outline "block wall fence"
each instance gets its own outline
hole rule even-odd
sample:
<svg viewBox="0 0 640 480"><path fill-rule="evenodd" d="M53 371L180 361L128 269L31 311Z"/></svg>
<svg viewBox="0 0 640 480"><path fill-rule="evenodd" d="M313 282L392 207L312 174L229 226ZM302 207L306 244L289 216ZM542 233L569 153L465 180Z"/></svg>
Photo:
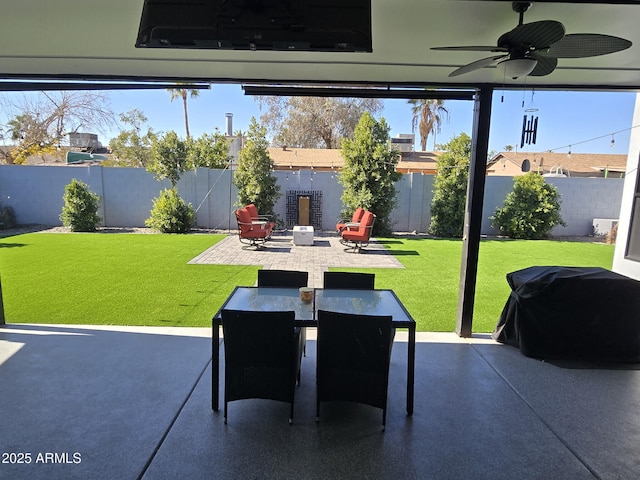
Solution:
<svg viewBox="0 0 640 480"><path fill-rule="evenodd" d="M142 227L150 214L154 199L162 189L171 187L169 181L158 181L143 168L108 168L95 165L87 166L28 166L0 165L0 201L14 209L19 224L61 225L59 217L63 204L64 187L74 178L86 183L101 199L99 215L103 218L103 227ZM547 181L557 187L561 195L563 217L568 226L555 228L551 233L555 236L579 236L592 234L593 218L615 219L619 218L624 179L582 178L548 178ZM178 185L179 194L197 209L197 223L199 227L213 229L236 229L236 220L232 215L237 199L237 190L232 181L232 172L225 170L198 169L184 174ZM287 192L308 193L321 192L320 216L323 230L333 230L342 208L341 198L343 187L338 182L337 175L327 172L297 171L275 171L282 194L275 207L275 212L282 220L287 218ZM412 173L404 175L397 185L397 205L392 215L395 231L426 233L430 223L430 209L434 176ZM505 197L512 189L513 177L490 177L486 181L483 213L482 234L491 235L498 233L491 226L490 216L503 204Z"/></svg>

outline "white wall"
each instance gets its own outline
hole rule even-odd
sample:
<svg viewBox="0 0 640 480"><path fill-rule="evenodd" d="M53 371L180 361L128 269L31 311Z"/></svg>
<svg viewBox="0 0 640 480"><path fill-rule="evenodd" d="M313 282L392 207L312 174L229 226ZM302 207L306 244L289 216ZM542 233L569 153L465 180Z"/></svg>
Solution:
<svg viewBox="0 0 640 480"><path fill-rule="evenodd" d="M613 270L618 273L640 280L640 262L625 259L625 254L628 241L630 221L632 210L634 194L640 161L640 130L634 127L631 132L629 151L628 155L624 187L617 236L617 241L614 255ZM640 119L640 94L637 94L635 107L632 125L639 125Z"/></svg>

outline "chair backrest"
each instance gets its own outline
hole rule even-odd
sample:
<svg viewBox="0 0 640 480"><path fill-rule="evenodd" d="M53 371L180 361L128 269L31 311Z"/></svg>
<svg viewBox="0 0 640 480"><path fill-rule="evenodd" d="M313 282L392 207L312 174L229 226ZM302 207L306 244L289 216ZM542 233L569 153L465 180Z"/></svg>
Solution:
<svg viewBox="0 0 640 480"><path fill-rule="evenodd" d="M359 223L365 211L366 210L361 207L358 207L354 212L353 216L352 217L352 222L355 223Z"/></svg>
<svg viewBox="0 0 640 480"><path fill-rule="evenodd" d="M258 274L257 287L276 287L295 288L306 287L308 282L308 272L303 271L279 270L259 269Z"/></svg>
<svg viewBox="0 0 640 480"><path fill-rule="evenodd" d="M249 231L252 229L252 222L251 217L249 213L245 207L240 209L236 210L236 217L238 221L238 228L240 232L240 235Z"/></svg>
<svg viewBox="0 0 640 480"><path fill-rule="evenodd" d="M223 327L225 362L225 400L229 401L250 398L270 399L291 402L296 379L298 343L294 328L295 312L222 310L221 314Z"/></svg>
<svg viewBox="0 0 640 480"><path fill-rule="evenodd" d="M376 217L373 213L369 211L365 211L360 221L360 229L366 228L370 231Z"/></svg>
<svg viewBox="0 0 640 480"><path fill-rule="evenodd" d="M251 218L258 218L259 215L256 207L255 204L251 203L245 207Z"/></svg>
<svg viewBox="0 0 640 480"><path fill-rule="evenodd" d="M389 367L393 336L392 331L392 317L341 313L319 310L318 315L317 346L317 380L318 396L320 401L350 401L362 403L385 409L386 405Z"/></svg>
<svg viewBox="0 0 640 480"><path fill-rule="evenodd" d="M323 286L327 289L346 289L369 290L373 290L375 287L375 274L354 272L341 272L325 271L323 278Z"/></svg>

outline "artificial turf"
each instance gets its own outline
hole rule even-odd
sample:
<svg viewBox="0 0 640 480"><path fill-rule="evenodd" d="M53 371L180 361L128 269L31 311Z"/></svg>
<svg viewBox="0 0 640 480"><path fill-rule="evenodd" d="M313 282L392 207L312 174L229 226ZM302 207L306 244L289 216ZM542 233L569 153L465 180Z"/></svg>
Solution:
<svg viewBox="0 0 640 480"><path fill-rule="evenodd" d="M223 238L223 235L173 235L32 233L0 239L0 271L6 321L10 323L37 323L178 326L209 326L212 317L236 285L255 285L258 266L196 265L187 262ZM461 240L388 238L379 240L407 267L403 269L367 269L376 274L376 288L393 288L416 321L418 331L453 331L455 326L462 246ZM577 242L486 240L481 243L473 325L474 332L492 332L510 291L505 279L508 272L534 265L594 266L611 269L614 247L610 245Z"/></svg>
<svg viewBox="0 0 640 480"><path fill-rule="evenodd" d="M253 285L257 274L257 266L192 265L187 262L223 238L223 235L195 235L81 234L33 233L0 239L0 269L6 321L12 323L44 323L179 326L205 326L211 324L211 317L236 285Z"/></svg>
<svg viewBox="0 0 640 480"><path fill-rule="evenodd" d="M389 238L380 240L399 260L407 268L403 269L372 269L367 271L376 272L376 287L393 289L416 321L418 331L454 331L460 276L462 240L414 239ZM473 321L473 332L492 332L510 292L505 278L507 273L534 265L597 266L610 269L612 265L614 246L599 243L540 240L535 241L486 240L481 242L480 248Z"/></svg>

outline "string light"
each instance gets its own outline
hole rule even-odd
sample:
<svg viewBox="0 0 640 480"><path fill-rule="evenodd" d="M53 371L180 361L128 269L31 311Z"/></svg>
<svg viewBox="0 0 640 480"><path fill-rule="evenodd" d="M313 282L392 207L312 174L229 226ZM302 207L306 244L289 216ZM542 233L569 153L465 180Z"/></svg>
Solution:
<svg viewBox="0 0 640 480"><path fill-rule="evenodd" d="M615 145L615 141L614 134L612 134L610 145L613 148Z"/></svg>
<svg viewBox="0 0 640 480"><path fill-rule="evenodd" d="M569 148L567 156L569 158L571 158L571 145L569 145Z"/></svg>
<svg viewBox="0 0 640 480"><path fill-rule="evenodd" d="M615 144L614 135L625 132L630 131L639 127L640 125L635 125L631 127L626 129L625 129L609 133L596 137L585 140L578 142L576 142L570 145L566 145L559 147L547 150L549 152L553 152L566 149L567 147L570 149L572 145L578 145L609 137L610 135L613 141L611 142L613 147Z"/></svg>

